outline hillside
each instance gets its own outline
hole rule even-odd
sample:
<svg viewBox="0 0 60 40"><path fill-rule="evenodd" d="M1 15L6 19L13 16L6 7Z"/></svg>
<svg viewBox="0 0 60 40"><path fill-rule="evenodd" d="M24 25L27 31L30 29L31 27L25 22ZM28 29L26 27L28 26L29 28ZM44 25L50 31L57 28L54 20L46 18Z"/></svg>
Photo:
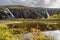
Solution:
<svg viewBox="0 0 60 40"><path fill-rule="evenodd" d="M42 17L47 18L48 17L47 12L49 14L49 16L52 16L53 14L59 14L60 11L60 9L42 8L41 7L26 7L26 6L19 6L19 5L0 6L0 15L1 15L1 17L5 17L5 18L2 18L2 19L5 19L8 18L8 19L12 19L13 17L12 17L12 14L15 18L24 18L24 19L41 19ZM6 14L6 11L8 14ZM10 15L8 16L8 15ZM9 16L11 16L9 17ZM4 15L4 16L3 15ZM6 16L6 17L5 16Z"/></svg>

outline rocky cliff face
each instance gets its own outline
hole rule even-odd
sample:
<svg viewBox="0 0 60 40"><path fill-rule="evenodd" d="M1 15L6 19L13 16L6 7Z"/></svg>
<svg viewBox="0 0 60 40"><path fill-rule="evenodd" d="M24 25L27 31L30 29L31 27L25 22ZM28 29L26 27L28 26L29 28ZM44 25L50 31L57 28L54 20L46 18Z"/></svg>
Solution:
<svg viewBox="0 0 60 40"><path fill-rule="evenodd" d="M2 8L0 11L1 11L0 14L2 18L6 17L7 18L12 19L13 15L15 18L23 18L30 19L28 18L35 19L41 19L43 17L48 18L48 15L51 16L54 14L59 14L60 10L60 9L56 9L48 8L39 8L41 7L38 8L34 7L36 8L30 7L23 7L17 6L19 7L15 6L15 8L14 8L10 6L8 7ZM48 14L47 15L47 13L48 13Z"/></svg>

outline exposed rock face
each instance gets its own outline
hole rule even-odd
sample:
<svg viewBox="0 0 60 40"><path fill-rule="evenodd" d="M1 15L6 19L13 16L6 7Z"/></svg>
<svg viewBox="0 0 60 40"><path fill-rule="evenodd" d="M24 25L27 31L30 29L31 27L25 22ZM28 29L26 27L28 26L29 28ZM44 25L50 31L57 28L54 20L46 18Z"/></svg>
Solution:
<svg viewBox="0 0 60 40"><path fill-rule="evenodd" d="M13 14L15 18L23 18L30 19L28 18L35 19L39 19L43 17L48 18L47 12L48 13L50 16L56 13L58 14L60 11L60 9L55 9L47 8L36 8L30 7L27 7L23 8L8 8L9 10L9 13L8 10L7 11L4 7L0 13L1 16L0 19L4 19L3 18L6 19L7 18L12 19L11 15L12 16ZM9 14L13 13L12 14L12 15ZM47 11L45 10L47 9ZM6 18L4 18L4 17L5 17Z"/></svg>

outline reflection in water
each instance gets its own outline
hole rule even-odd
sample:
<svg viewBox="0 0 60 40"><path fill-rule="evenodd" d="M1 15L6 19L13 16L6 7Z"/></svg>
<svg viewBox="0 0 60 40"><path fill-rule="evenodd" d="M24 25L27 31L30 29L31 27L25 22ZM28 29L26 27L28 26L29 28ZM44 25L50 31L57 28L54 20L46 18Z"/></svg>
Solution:
<svg viewBox="0 0 60 40"><path fill-rule="evenodd" d="M45 33L47 35L52 35L54 38L54 40L60 40L60 30L57 30L53 31L46 31L41 33Z"/></svg>
<svg viewBox="0 0 60 40"><path fill-rule="evenodd" d="M56 30L52 31L45 31L40 33L40 35L42 34L46 34L45 35L53 37L53 40L60 40L60 31L59 30ZM26 39L31 37L32 36L34 35L31 33L28 33L24 34L23 40L24 39ZM19 34L17 34L13 36L17 36L20 40L21 35ZM47 36L47 38L48 38L48 37ZM47 39L46 38L46 40L47 40Z"/></svg>

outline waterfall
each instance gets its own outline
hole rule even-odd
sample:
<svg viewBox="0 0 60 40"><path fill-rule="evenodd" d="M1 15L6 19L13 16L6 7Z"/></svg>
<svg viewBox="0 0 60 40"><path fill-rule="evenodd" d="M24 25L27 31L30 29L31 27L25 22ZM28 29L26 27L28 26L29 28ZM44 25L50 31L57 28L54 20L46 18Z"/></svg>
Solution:
<svg viewBox="0 0 60 40"><path fill-rule="evenodd" d="M4 12L8 17L8 19L11 19L10 15L8 15L8 13L5 9Z"/></svg>
<svg viewBox="0 0 60 40"><path fill-rule="evenodd" d="M7 13L12 17L10 18L15 18L15 17L11 11L7 8L4 9L8 12Z"/></svg>
<svg viewBox="0 0 60 40"><path fill-rule="evenodd" d="M46 8L45 12L46 11L47 18L49 18L50 15L49 14Z"/></svg>
<svg viewBox="0 0 60 40"><path fill-rule="evenodd" d="M37 11L39 10L36 11L34 8L33 10L37 17L37 21L38 20L40 15Z"/></svg>

